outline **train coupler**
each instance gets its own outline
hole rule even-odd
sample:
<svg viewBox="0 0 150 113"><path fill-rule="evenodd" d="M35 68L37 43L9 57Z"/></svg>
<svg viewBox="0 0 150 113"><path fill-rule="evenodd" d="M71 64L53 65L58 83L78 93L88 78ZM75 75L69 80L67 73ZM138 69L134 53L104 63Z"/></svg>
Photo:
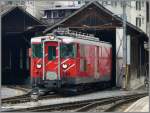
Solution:
<svg viewBox="0 0 150 113"><path fill-rule="evenodd" d="M30 94L31 100L36 101L38 101L39 96L39 92L38 88L36 88L32 90Z"/></svg>

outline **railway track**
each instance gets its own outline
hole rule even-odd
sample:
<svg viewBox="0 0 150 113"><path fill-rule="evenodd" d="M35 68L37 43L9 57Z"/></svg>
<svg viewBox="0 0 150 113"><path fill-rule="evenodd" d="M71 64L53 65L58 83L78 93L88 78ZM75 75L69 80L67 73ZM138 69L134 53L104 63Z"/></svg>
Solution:
<svg viewBox="0 0 150 113"><path fill-rule="evenodd" d="M89 100L83 101L74 102L66 103L52 105L40 106L27 108L17 109L11 110L7 110L11 112L12 111L18 112L19 111L23 112L24 111L36 112L49 111L63 111L72 110L76 112L82 112L89 111L91 109L97 107L95 106L100 106L109 104L116 105L114 104L118 105L115 103L118 103L122 101L128 100L129 102L129 100L138 99L143 97L147 95L147 93L144 93L140 94L135 94L123 96L112 97L100 99ZM108 108L103 111L110 111L111 109L111 107Z"/></svg>
<svg viewBox="0 0 150 113"><path fill-rule="evenodd" d="M98 111L109 112L110 112L114 110L114 108L123 103L127 102L131 101L130 102L134 100L134 101L143 97L147 95L145 94L142 94L138 95L132 95L123 97L111 98L105 99L100 101L94 102L91 103L86 106L84 106L74 111L79 112L84 112L92 110L90 109L96 109L94 108L99 107L98 109L100 110Z"/></svg>
<svg viewBox="0 0 150 113"><path fill-rule="evenodd" d="M2 104L15 104L28 102L32 101L30 97L30 94L24 94L26 95L17 96L3 99L1 101ZM60 98L61 96L56 94L52 94L50 95L41 96L40 95L39 100L47 99L56 98Z"/></svg>
<svg viewBox="0 0 150 113"><path fill-rule="evenodd" d="M128 103L130 103L136 101L137 99L141 99L139 97L133 97L134 98L124 99L124 100L121 100L117 102L106 109L104 110L105 112L112 112L115 111L116 108ZM141 98L143 98L141 97Z"/></svg>
<svg viewBox="0 0 150 113"><path fill-rule="evenodd" d="M29 96L31 95L27 94L23 94L25 95L16 96L7 98L1 99L1 103L4 104L16 104L21 102L25 102L29 101Z"/></svg>
<svg viewBox="0 0 150 113"><path fill-rule="evenodd" d="M15 85L17 86L7 86L7 87L20 90L27 92L25 93L27 94L12 97L1 99L1 103L4 104L15 104L28 102L32 101L30 97L30 93L27 87L27 90L25 87L19 86ZM39 100L45 99L58 98L63 96L56 94L58 95L51 93L53 94L42 96L39 97ZM81 94L85 94L90 93L95 91L96 92L95 90L86 90L88 91L81 92L80 96Z"/></svg>

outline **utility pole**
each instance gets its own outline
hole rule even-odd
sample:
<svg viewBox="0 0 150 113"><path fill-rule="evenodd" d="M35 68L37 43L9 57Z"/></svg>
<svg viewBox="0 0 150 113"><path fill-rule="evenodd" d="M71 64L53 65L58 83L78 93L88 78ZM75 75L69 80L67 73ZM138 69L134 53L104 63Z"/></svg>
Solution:
<svg viewBox="0 0 150 113"><path fill-rule="evenodd" d="M0 12L0 54L2 51L1 52L2 46L2 29L1 24L2 26L1 21L2 23L1 19L2 21L1 17L2 19L1 14ZM1 53L0 58L0 64L2 64L1 60L2 58L1 59L2 55ZM1 77L2 77L0 72L0 80L1 79L2 81ZM0 68L0 71L1 71L2 68ZM0 84L1 84L1 83L0 82Z"/></svg>
<svg viewBox="0 0 150 113"><path fill-rule="evenodd" d="M149 10L148 8L149 12L149 31L148 44L148 50L149 54L148 52L149 60L149 73L148 71L149 75L150 76L150 1L148 2L149 6ZM150 78L149 76L149 81L148 84L150 82Z"/></svg>
<svg viewBox="0 0 150 113"><path fill-rule="evenodd" d="M125 0L121 1L123 2L123 66L125 73L123 74L125 74L124 78L125 76L124 80L124 84L123 88L126 89L128 89L128 81L129 71L129 67L127 63L127 43L126 28L126 19L127 21L126 12L126 1Z"/></svg>
<svg viewBox="0 0 150 113"><path fill-rule="evenodd" d="M126 64L126 6L125 1L121 1L123 2L123 63Z"/></svg>

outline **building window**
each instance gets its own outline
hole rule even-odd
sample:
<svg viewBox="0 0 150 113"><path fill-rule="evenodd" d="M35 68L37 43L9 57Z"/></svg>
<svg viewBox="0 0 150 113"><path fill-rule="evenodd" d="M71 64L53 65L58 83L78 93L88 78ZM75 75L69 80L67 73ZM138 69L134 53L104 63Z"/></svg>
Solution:
<svg viewBox="0 0 150 113"><path fill-rule="evenodd" d="M61 5L57 5L54 7L61 7Z"/></svg>
<svg viewBox="0 0 150 113"><path fill-rule="evenodd" d="M107 5L112 5L112 1L107 1Z"/></svg>
<svg viewBox="0 0 150 113"><path fill-rule="evenodd" d="M144 18L142 18L142 24L144 24Z"/></svg>
<svg viewBox="0 0 150 113"><path fill-rule="evenodd" d="M141 27L141 18L140 17L136 17L136 25L137 27Z"/></svg>
<svg viewBox="0 0 150 113"><path fill-rule="evenodd" d="M138 10L138 1L136 1L136 10Z"/></svg>
<svg viewBox="0 0 150 113"><path fill-rule="evenodd" d="M102 4L103 6L104 4L104 6L108 4L107 1L103 1Z"/></svg>
<svg viewBox="0 0 150 113"><path fill-rule="evenodd" d="M85 1L85 4L89 3L89 1Z"/></svg>
<svg viewBox="0 0 150 113"><path fill-rule="evenodd" d="M136 26L138 26L138 18L136 18Z"/></svg>
<svg viewBox="0 0 150 113"><path fill-rule="evenodd" d="M21 3L21 5L25 5L25 1L21 1L20 5Z"/></svg>
<svg viewBox="0 0 150 113"><path fill-rule="evenodd" d="M60 10L58 14L58 15L60 18L65 17L65 12L62 10Z"/></svg>
<svg viewBox="0 0 150 113"><path fill-rule="evenodd" d="M58 16L58 12L57 11L53 11L53 18L57 18Z"/></svg>
<svg viewBox="0 0 150 113"><path fill-rule="evenodd" d="M146 2L146 17L148 23L149 21L149 4L150 3Z"/></svg>
<svg viewBox="0 0 150 113"><path fill-rule="evenodd" d="M31 1L28 3L32 5L34 3Z"/></svg>
<svg viewBox="0 0 150 113"><path fill-rule="evenodd" d="M14 3L11 1L6 2L9 4L7 5L12 5Z"/></svg>
<svg viewBox="0 0 150 113"><path fill-rule="evenodd" d="M47 15L47 18L52 18L52 13L49 11L44 13L46 14L44 15Z"/></svg>
<svg viewBox="0 0 150 113"><path fill-rule="evenodd" d="M115 8L117 5L117 1L114 1Z"/></svg>
<svg viewBox="0 0 150 113"><path fill-rule="evenodd" d="M141 1L136 1L136 10L141 10Z"/></svg>
<svg viewBox="0 0 150 113"><path fill-rule="evenodd" d="M142 1L142 7L144 7L144 3L146 2Z"/></svg>
<svg viewBox="0 0 150 113"><path fill-rule="evenodd" d="M123 1L120 1L121 8L122 6L123 8L123 3L124 5Z"/></svg>
<svg viewBox="0 0 150 113"><path fill-rule="evenodd" d="M81 1L78 1L78 4L81 4Z"/></svg>

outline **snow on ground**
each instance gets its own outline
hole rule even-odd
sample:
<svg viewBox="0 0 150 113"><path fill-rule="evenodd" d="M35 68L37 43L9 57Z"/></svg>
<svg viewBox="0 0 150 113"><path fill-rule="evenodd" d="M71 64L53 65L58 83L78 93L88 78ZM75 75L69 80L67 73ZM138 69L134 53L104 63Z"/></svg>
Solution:
<svg viewBox="0 0 150 113"><path fill-rule="evenodd" d="M130 94L133 94L135 91L134 92L126 91L114 90L116 91L101 91L93 93L81 95L79 95L71 97L53 98L55 99L38 100L40 101L36 102L32 102L22 103L19 104L2 106L3 109L11 109L11 108L13 109L26 108L39 106L50 105L65 103L79 101L87 100L92 99L97 99L109 97L118 96ZM139 90L138 92L140 93Z"/></svg>
<svg viewBox="0 0 150 113"><path fill-rule="evenodd" d="M22 95L26 93L25 91L20 90L16 89L8 88L4 86L2 86L1 89L1 99L11 97Z"/></svg>

